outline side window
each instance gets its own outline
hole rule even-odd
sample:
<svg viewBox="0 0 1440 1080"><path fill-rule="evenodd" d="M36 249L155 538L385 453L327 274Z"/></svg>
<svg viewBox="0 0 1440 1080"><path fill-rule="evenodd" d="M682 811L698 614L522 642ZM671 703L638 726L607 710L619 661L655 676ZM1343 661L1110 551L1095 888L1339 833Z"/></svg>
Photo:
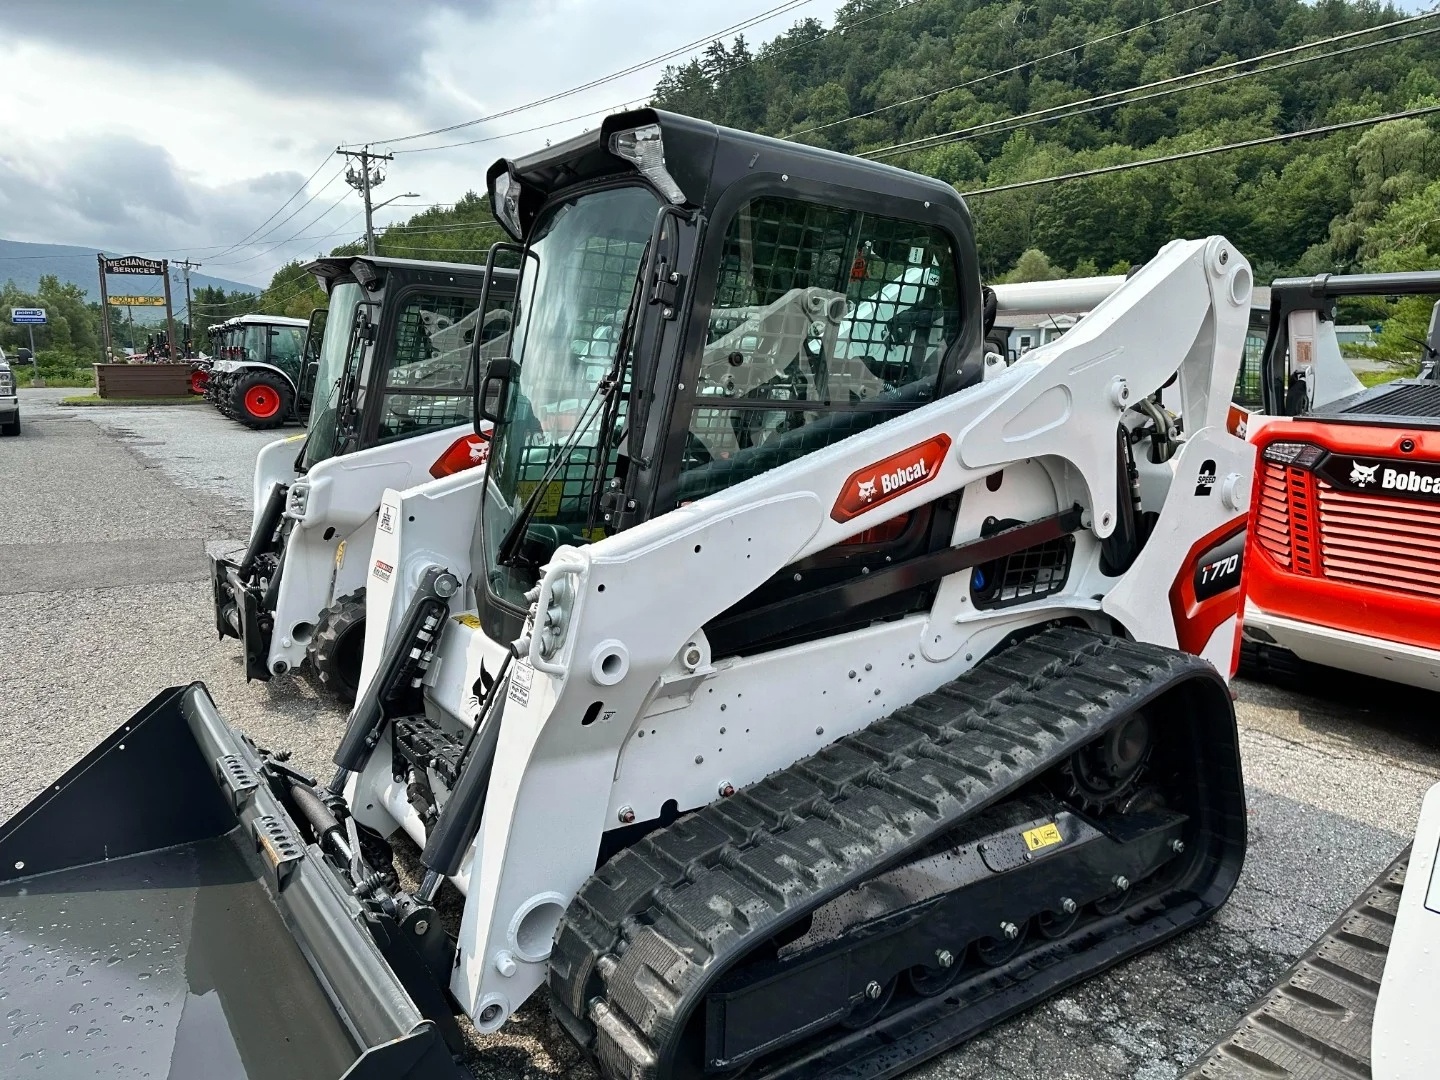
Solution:
<svg viewBox="0 0 1440 1080"><path fill-rule="evenodd" d="M270 327L269 332L269 362L294 376L299 373L301 352L303 347L303 333L299 328L289 327Z"/></svg>
<svg viewBox="0 0 1440 1080"><path fill-rule="evenodd" d="M470 361L472 347L478 336L482 356L503 354L509 338L514 299L492 289L486 312L480 312L477 297L419 290L405 295L404 307L394 325L394 335L386 360L379 441L462 424L471 420Z"/></svg>
<svg viewBox="0 0 1440 1080"><path fill-rule="evenodd" d="M961 306L956 254L946 233L929 225L788 199L765 197L748 202L729 222L698 380L686 420L685 445L677 491L679 502L699 498L842 439L934 398L948 351L960 334Z"/></svg>
<svg viewBox="0 0 1440 1080"><path fill-rule="evenodd" d="M1256 409L1262 407L1261 373L1266 340L1264 336L1252 331L1245 339L1243 356L1233 393L1233 403L1249 409Z"/></svg>

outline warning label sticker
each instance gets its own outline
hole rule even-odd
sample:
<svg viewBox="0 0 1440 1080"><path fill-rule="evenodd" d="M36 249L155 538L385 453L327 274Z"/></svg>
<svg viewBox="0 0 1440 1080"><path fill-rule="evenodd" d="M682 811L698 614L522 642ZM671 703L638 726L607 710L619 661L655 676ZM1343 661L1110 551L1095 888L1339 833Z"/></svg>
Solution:
<svg viewBox="0 0 1440 1080"><path fill-rule="evenodd" d="M1052 822L1024 831L1022 836L1029 850L1033 852L1062 842L1063 838L1056 823Z"/></svg>
<svg viewBox="0 0 1440 1080"><path fill-rule="evenodd" d="M521 659L516 659L512 665L509 677L508 698L523 707L528 705L533 682L534 670L528 661Z"/></svg>
<svg viewBox="0 0 1440 1080"><path fill-rule="evenodd" d="M467 627L474 630L479 630L481 627L481 622L477 614L469 612L465 612L453 617L456 623Z"/></svg>
<svg viewBox="0 0 1440 1080"><path fill-rule="evenodd" d="M394 512L389 504L382 504L379 514L378 527L379 531L393 534L394 530Z"/></svg>
<svg viewBox="0 0 1440 1080"><path fill-rule="evenodd" d="M559 515L564 483L548 482L537 502L535 513L537 517L553 519ZM516 493L522 504L527 503L539 481L519 481L516 486Z"/></svg>
<svg viewBox="0 0 1440 1080"><path fill-rule="evenodd" d="M376 560L373 568L372 575L379 580L388 582L393 572L393 566L381 560Z"/></svg>

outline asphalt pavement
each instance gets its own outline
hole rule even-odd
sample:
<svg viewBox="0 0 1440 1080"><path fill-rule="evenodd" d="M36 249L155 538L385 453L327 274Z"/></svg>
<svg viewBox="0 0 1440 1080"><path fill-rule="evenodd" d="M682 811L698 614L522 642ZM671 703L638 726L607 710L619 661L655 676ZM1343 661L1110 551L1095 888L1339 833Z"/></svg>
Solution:
<svg viewBox="0 0 1440 1080"><path fill-rule="evenodd" d="M206 683L224 715L263 744L291 748L300 767L322 771L345 718L303 678L246 684L235 641L217 640L211 616L206 553L239 550L249 529L253 455L282 432L250 432L205 406L67 409L56 402L71 391L23 391L24 434L0 443L0 817L8 817L161 688L200 679ZM1250 843L1244 874L1229 904L1208 924L1061 995L911 1073L918 1080L1170 1080L1197 1057L1408 842L1424 791L1440 779L1440 697L1345 675L1307 681L1304 692L1241 681L1235 684L1249 805ZM593 1075L564 1047L543 1004L530 1003L501 1037L473 1040L470 1063L479 1076L515 1080Z"/></svg>

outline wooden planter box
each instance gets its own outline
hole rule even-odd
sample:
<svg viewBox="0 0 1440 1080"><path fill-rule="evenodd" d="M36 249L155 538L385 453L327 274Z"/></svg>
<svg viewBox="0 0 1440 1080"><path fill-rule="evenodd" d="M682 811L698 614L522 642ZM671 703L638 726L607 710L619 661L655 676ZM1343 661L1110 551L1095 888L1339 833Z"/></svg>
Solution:
<svg viewBox="0 0 1440 1080"><path fill-rule="evenodd" d="M190 382L191 365L187 363L169 364L155 364L140 363L136 364L93 364L98 397L119 399L176 396L186 396L191 393Z"/></svg>

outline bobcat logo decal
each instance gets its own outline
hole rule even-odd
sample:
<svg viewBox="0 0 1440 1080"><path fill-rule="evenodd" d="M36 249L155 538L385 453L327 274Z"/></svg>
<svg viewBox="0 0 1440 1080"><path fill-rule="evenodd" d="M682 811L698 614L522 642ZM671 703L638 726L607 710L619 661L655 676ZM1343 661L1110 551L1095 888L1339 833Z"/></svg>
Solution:
<svg viewBox="0 0 1440 1080"><path fill-rule="evenodd" d="M1353 462L1349 478L1352 483L1359 487L1364 487L1376 483L1376 475L1379 465L1363 466L1357 462Z"/></svg>
<svg viewBox="0 0 1440 1080"><path fill-rule="evenodd" d="M865 480L858 481L858 494L860 499L865 502L869 502L874 499L876 492L876 480L873 478L867 481Z"/></svg>

